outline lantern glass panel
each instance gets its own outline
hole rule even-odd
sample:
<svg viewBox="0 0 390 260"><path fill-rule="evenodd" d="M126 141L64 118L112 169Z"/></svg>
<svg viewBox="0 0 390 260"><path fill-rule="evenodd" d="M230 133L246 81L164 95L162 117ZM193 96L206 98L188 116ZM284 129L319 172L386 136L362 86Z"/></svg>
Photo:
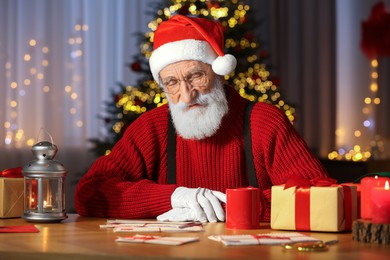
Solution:
<svg viewBox="0 0 390 260"><path fill-rule="evenodd" d="M62 213L65 209L65 203L64 182L63 178L31 178L25 177L25 191L26 197L25 206L26 212L33 213L47 213L51 212L56 213Z"/></svg>
<svg viewBox="0 0 390 260"><path fill-rule="evenodd" d="M25 211L28 212L35 212L37 208L38 199L37 194L38 196L37 184L37 180L34 178L29 178L25 177L25 192L24 190L25 196Z"/></svg>

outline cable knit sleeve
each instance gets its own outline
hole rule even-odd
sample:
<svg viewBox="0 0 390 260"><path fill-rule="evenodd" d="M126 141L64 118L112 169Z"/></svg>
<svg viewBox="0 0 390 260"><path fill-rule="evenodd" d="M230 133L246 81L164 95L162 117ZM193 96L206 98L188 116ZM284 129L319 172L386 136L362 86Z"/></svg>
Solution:
<svg viewBox="0 0 390 260"><path fill-rule="evenodd" d="M177 185L166 185L166 155L166 140L167 120L162 119L167 117L167 108L160 108L144 114L129 126L122 138L114 147L109 155L101 157L94 163L85 176L81 178L76 188L75 197L75 208L80 215L101 217L130 218L152 218L171 209L170 197Z"/></svg>

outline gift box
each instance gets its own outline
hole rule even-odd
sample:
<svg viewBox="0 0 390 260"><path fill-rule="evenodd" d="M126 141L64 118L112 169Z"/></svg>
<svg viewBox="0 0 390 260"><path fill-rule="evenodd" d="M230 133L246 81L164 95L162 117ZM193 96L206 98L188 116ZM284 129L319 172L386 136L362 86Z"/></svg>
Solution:
<svg viewBox="0 0 390 260"><path fill-rule="evenodd" d="M313 180L307 183L307 179L304 185L278 185L272 187L271 200L271 229L290 230L309 231L332 232L348 231L352 229L352 222L357 219L357 190L356 186L344 185L339 185L332 181L323 181Z"/></svg>
<svg viewBox="0 0 390 260"><path fill-rule="evenodd" d="M360 219L361 217L361 184L359 183L344 183L341 185L356 186L357 192L357 218Z"/></svg>
<svg viewBox="0 0 390 260"><path fill-rule="evenodd" d="M0 218L9 218L20 217L23 215L24 207L24 179L21 172L21 168L12 168L14 169L5 170L0 173Z"/></svg>

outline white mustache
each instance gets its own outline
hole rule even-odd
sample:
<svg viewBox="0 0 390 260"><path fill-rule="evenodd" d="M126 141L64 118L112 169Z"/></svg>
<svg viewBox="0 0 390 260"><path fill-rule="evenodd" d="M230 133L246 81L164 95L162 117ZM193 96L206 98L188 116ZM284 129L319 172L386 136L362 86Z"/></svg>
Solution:
<svg viewBox="0 0 390 260"><path fill-rule="evenodd" d="M173 104L176 108L182 111L186 111L191 105L199 104L200 105L205 105L209 104L210 100L209 94L200 94L196 99L189 103L184 103L183 101L179 101L177 104Z"/></svg>

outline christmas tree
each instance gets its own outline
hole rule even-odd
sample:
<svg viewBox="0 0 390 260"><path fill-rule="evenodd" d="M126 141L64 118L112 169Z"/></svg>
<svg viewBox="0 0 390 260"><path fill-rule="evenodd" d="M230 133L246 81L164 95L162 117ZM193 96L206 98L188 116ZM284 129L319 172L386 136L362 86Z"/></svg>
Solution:
<svg viewBox="0 0 390 260"><path fill-rule="evenodd" d="M129 64L130 69L141 75L136 85L130 86L119 84L119 88L112 93L112 100L106 103L105 115L100 117L105 121L108 131L107 136L102 139L92 139L91 141L94 145L94 151L98 156L108 154L113 146L122 136L128 126L142 113L166 103L165 94L154 80L150 71L148 61L153 49L153 40L154 32L160 23L177 14L200 17L217 20L223 24L225 36L225 52L234 55L237 59L237 66L235 71L229 75L225 76L225 80L238 91L240 95L254 102L267 102L275 105L284 111L289 120L294 122L294 109L282 99L281 94L277 86L277 79L272 77L267 69L266 61L268 57L268 52L264 50L255 36L253 29L258 22L251 13L251 8L242 1L234 0L227 1L223 0L166 0L156 4L152 10L159 10L155 14L155 19L148 24L150 31L140 35L140 53L135 56L133 62Z"/></svg>

